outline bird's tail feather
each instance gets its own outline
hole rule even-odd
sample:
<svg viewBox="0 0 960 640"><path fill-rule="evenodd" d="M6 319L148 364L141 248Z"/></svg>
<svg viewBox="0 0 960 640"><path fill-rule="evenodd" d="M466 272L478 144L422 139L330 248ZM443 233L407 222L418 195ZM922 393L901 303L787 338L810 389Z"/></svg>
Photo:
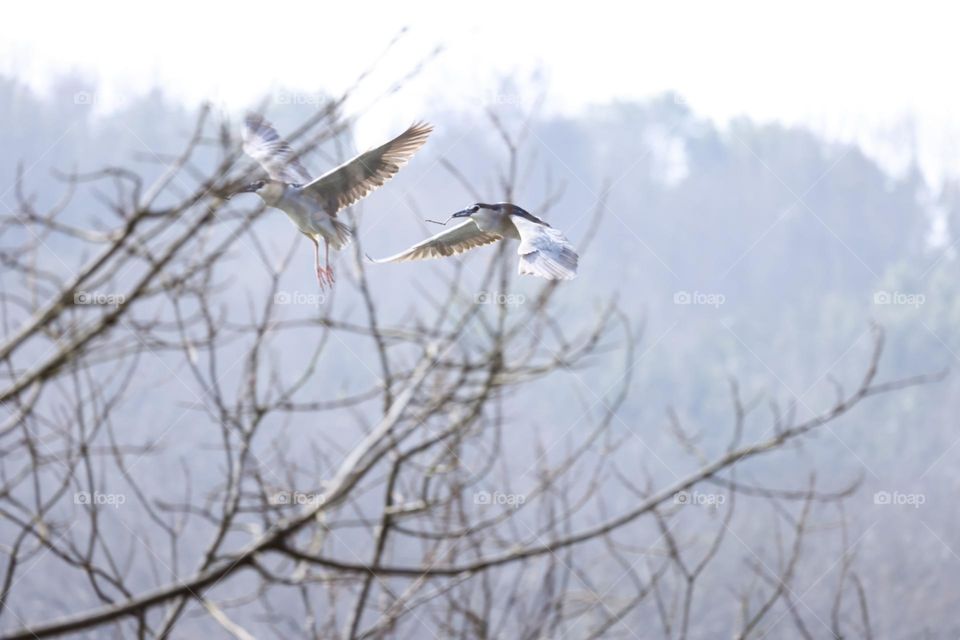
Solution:
<svg viewBox="0 0 960 640"><path fill-rule="evenodd" d="M336 233L336 239L330 239L330 243L333 248L339 250L349 245L352 239L352 234L349 226L346 224L335 219L331 220Z"/></svg>
<svg viewBox="0 0 960 640"><path fill-rule="evenodd" d="M576 275L578 267L578 255L568 246L558 246L534 251L520 256L518 272L522 275L533 275L552 280L566 280L573 279Z"/></svg>

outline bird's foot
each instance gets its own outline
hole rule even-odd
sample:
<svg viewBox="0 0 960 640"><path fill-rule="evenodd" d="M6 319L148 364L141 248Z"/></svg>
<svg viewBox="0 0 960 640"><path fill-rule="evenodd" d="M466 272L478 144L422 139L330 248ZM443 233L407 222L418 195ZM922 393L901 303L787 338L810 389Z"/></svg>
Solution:
<svg viewBox="0 0 960 640"><path fill-rule="evenodd" d="M321 291L325 291L328 286L332 287L333 283L332 277L328 274L328 270L318 267L316 271L316 275L319 287Z"/></svg>

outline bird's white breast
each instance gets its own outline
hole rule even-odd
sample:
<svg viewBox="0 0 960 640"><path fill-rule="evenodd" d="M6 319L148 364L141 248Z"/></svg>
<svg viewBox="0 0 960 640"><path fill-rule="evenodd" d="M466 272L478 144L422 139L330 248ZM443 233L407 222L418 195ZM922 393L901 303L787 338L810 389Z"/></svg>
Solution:
<svg viewBox="0 0 960 640"><path fill-rule="evenodd" d="M320 205L303 196L296 187L287 186L272 205L273 206L284 211L301 230L314 233L319 232L318 226L314 217L326 215L318 211Z"/></svg>

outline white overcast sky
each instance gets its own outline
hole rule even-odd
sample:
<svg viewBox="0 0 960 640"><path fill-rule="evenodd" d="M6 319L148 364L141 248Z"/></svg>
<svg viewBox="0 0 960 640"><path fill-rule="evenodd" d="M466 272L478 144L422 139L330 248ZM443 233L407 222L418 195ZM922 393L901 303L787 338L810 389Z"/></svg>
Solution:
<svg viewBox="0 0 960 640"><path fill-rule="evenodd" d="M387 41L404 25L410 29L353 105L357 110L439 44L446 51L397 97L377 103L360 123L359 137L378 138L386 128L440 108L490 100L503 76L514 75L523 81L541 76L547 85L546 109L567 112L616 99L644 98L672 89L685 97L694 111L722 122L739 115L806 125L837 138L860 140L888 164L906 161L905 145L913 120L924 168L932 177L943 171L960 175L960 99L958 11L944 2L879 3L797 2L577 2L562 10L562 2L279 2L19 2L7 5L0 26L0 72L13 73L42 92L58 74L79 70L100 84L100 107L107 110L128 95L160 85L169 94L195 103L206 99L230 109L242 109L258 97L285 86L303 92L303 100L319 89L341 90L375 60ZM536 97L521 85L516 97L522 102Z"/></svg>

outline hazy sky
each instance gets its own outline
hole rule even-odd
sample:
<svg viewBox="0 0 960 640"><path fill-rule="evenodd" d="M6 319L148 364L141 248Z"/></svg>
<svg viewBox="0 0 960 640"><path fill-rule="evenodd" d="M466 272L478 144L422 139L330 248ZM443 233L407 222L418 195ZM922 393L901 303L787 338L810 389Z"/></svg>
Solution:
<svg viewBox="0 0 960 640"><path fill-rule="evenodd" d="M387 128L446 106L461 106L498 99L498 79L515 73L522 83L515 93L499 98L528 103L537 97L534 80L545 81L548 110L569 111L618 98L642 98L673 89L684 96L694 111L722 121L739 114L804 123L833 136L864 141L891 165L908 159L909 118L914 119L923 165L933 175L944 169L960 174L960 87L955 67L960 55L957 31L959 12L940 3L914 2L882 7L875 3L798 2L786 10L781 2L684 2L645 4L594 1L570 4L578 9L562 12L561 3L513 2L454 3L196 2L37 2L8 4L0 29L3 69L44 90L58 74L78 69L99 82L101 108L108 109L129 93L160 85L169 93L192 101L207 100L237 110L264 94L287 86L300 92L286 98L307 101L320 89L342 90L372 63L401 26L410 28L351 107L361 109L438 45L445 50L401 96L375 103L361 124L360 136L375 139Z"/></svg>

